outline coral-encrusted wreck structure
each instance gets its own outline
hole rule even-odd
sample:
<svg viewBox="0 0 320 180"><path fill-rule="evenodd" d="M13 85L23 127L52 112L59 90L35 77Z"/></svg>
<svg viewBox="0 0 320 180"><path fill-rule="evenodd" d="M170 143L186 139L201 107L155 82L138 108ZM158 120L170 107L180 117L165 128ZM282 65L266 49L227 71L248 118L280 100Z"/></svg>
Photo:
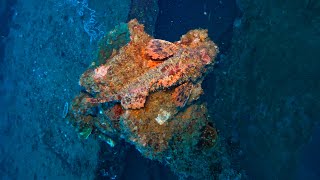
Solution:
<svg viewBox="0 0 320 180"><path fill-rule="evenodd" d="M206 30L193 30L182 36L180 40L174 43L154 38L144 32L144 26L132 19L128 24L119 25L102 40L98 58L87 71L82 74L79 84L85 89L74 99L67 116L79 130L81 136L85 138L92 134L103 139L113 146L121 139L133 144L145 157L163 162L169 165L174 172L186 175L198 176L199 172L212 176L215 167L210 162L212 158L216 158L213 152L217 143L217 131L208 120L207 110L205 102L198 100L203 92L201 84L206 74L211 71L218 51L217 47L208 37ZM194 164L202 161L200 166Z"/></svg>

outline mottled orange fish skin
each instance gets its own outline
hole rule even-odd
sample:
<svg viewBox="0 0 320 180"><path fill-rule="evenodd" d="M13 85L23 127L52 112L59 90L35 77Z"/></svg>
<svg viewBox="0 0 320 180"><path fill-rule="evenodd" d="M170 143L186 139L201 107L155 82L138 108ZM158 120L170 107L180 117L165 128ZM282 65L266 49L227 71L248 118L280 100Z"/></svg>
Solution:
<svg viewBox="0 0 320 180"><path fill-rule="evenodd" d="M146 54L151 57L152 60L155 60L162 61L169 57L171 57L176 51L178 49L176 45L170 42L164 40L158 39L154 39L150 40L146 48Z"/></svg>

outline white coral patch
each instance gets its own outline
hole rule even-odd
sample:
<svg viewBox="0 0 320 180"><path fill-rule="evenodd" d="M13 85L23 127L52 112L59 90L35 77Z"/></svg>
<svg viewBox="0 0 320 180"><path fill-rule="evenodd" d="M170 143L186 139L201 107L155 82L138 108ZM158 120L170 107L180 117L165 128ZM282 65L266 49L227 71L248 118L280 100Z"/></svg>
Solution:
<svg viewBox="0 0 320 180"><path fill-rule="evenodd" d="M171 114L171 113L162 109L160 109L160 113L158 115L155 119L156 120L158 124L162 125L164 123L170 118Z"/></svg>
<svg viewBox="0 0 320 180"><path fill-rule="evenodd" d="M107 66L103 65L99 67L94 70L94 78L97 79L102 78L107 74L108 70L110 67L111 66Z"/></svg>

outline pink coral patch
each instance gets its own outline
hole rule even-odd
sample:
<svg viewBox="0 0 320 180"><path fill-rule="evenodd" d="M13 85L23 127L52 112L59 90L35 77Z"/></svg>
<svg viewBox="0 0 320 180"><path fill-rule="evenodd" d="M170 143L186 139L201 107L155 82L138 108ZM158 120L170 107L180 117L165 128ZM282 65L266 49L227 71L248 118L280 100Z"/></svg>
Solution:
<svg viewBox="0 0 320 180"><path fill-rule="evenodd" d="M201 49L200 51L201 59L204 64L210 64L212 60L212 59L208 54L207 50L205 49Z"/></svg>

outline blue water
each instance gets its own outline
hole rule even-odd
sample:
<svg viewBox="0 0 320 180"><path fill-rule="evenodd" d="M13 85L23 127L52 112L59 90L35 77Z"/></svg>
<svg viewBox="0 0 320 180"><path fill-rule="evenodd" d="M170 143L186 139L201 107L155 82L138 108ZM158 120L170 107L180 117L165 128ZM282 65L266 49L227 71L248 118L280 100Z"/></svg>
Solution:
<svg viewBox="0 0 320 180"><path fill-rule="evenodd" d="M69 102L82 90L78 83L80 75L88 68L95 56L99 39L116 25L134 18L145 24L146 31L157 38L175 42L190 29L200 28L208 29L210 38L219 46L220 52L213 72L206 77L203 86L211 120L217 129L225 147L226 155L222 157L231 169L214 169L224 175L216 178L221 179L228 179L228 174L234 179L320 179L319 157L320 145L320 81L319 64L320 26L320 5L317 1L299 2L272 1L200 0L108 0L104 1L94 0L1 0L0 5L0 145L0 179L134 179L149 180L180 179L165 164L144 158L132 145L122 142L113 147L92 137L86 140L79 139L76 130L62 118L64 103ZM195 176L186 179L197 179Z"/></svg>

